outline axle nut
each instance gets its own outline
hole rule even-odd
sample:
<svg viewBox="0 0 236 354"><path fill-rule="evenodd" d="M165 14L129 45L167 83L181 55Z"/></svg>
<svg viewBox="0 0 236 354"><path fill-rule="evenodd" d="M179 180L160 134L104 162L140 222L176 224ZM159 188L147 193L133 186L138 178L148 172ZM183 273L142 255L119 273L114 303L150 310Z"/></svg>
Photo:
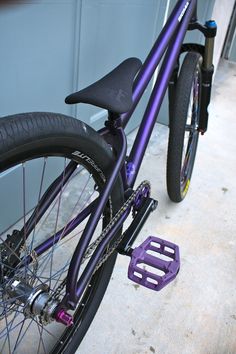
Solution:
<svg viewBox="0 0 236 354"><path fill-rule="evenodd" d="M73 317L63 309L60 310L56 313L55 320L58 322L63 324L68 327L69 326L73 325Z"/></svg>

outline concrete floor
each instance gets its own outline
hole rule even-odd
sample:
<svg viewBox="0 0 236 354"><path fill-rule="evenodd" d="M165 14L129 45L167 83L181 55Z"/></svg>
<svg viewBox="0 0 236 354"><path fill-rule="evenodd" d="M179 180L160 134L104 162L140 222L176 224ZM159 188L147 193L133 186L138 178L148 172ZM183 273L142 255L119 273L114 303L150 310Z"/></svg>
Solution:
<svg viewBox="0 0 236 354"><path fill-rule="evenodd" d="M142 231L137 243L142 242L148 235L158 235L179 244L181 253L181 270L176 280L159 293L140 287L128 280L127 271L129 259L123 256L118 256L117 264L106 294L97 315L77 353L84 354L147 354L151 353L166 354L236 354L236 208L235 204L236 198L235 180L236 172L236 106L235 102L236 86L236 65L223 62L217 71L210 114L209 131L206 136L201 137L191 187L188 195L183 203L177 205L170 202L166 194L165 177L166 154L168 131L166 127L157 125L152 137L138 181L149 179L152 184L152 194L159 202L159 207L151 216ZM134 136L129 136L131 142Z"/></svg>

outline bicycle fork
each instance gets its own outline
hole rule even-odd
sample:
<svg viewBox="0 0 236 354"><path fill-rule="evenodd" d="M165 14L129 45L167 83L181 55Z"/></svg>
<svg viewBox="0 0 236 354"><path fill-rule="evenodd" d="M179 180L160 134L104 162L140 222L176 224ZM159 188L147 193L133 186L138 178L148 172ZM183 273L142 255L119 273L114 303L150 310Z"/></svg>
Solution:
<svg viewBox="0 0 236 354"><path fill-rule="evenodd" d="M213 20L206 21L205 25L203 25L196 20L195 16L191 23L190 21L188 31L199 30L205 37L205 43L204 45L193 43L183 43L181 50L180 55L185 52L194 51L199 53L203 56L203 61L201 71L202 76L201 95L200 115L199 126L198 131L203 135L207 131L208 123L208 116L209 118L208 108L210 101L211 95L212 81L214 70L213 59L214 45L217 28L216 22ZM173 106L175 98L175 94L176 84L178 79L179 63L179 57L172 74L169 84L168 92L169 98L169 115L171 121L173 114Z"/></svg>
<svg viewBox="0 0 236 354"><path fill-rule="evenodd" d="M199 130L202 135L207 131L208 123L208 117L209 115L208 110L208 106L210 102L212 83L212 79L214 71L213 59L214 45L215 38L217 30L217 26L215 20L211 20L206 22L204 30L205 38L205 48L203 60L202 71L202 85L201 98L200 121Z"/></svg>

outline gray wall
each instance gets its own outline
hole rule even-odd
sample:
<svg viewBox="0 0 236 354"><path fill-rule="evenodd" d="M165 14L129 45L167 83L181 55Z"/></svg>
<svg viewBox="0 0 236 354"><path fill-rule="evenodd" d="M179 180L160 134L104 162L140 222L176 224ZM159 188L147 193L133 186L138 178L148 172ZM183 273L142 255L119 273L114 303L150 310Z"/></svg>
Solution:
<svg viewBox="0 0 236 354"><path fill-rule="evenodd" d="M164 15L166 6L165 1L154 0L35 0L33 1L24 1L19 5L10 6L0 10L0 32L5 34L0 36L1 63L0 70L0 88L1 92L0 103L0 116L27 111L53 111L65 113L82 119L96 127L102 126L107 112L86 105L68 106L63 103L66 95L91 83L105 74L127 57L134 56L144 59L163 24ZM136 119L141 114L143 102L136 115Z"/></svg>
<svg viewBox="0 0 236 354"><path fill-rule="evenodd" d="M65 106L64 99L66 95L91 83L107 73L127 57L134 56L144 59L163 24L166 2L155 0L36 0L31 1L23 0L20 6L16 4L5 8L0 8L0 50L1 54L0 77L0 116L28 111L49 111L65 113L84 120L96 128L102 127L106 116L106 111L86 105ZM0 175L0 221L1 231L8 225L23 216L21 169L16 167L11 173ZM35 206L39 192L35 187L37 183L37 176L41 175L42 167L38 160L32 169L27 163L27 188L29 197L26 201L26 211ZM131 130L137 125L150 89L149 87L127 130ZM55 160L55 165L44 179L48 182L57 175L57 165ZM9 201L16 200L15 208L11 211Z"/></svg>
<svg viewBox="0 0 236 354"><path fill-rule="evenodd" d="M40 0L30 1L23 0L20 6L16 4L0 10L0 33L0 47L1 53L0 80L0 116L27 111L54 111L72 115L87 122L96 128L101 127L107 113L103 110L86 105L68 106L64 104L64 99L67 94L84 87L108 72L127 57L136 56L144 60L164 22L166 12L170 12L176 1L150 0ZM131 130L140 122L151 84L135 113L134 119L127 129ZM199 17L205 19L210 17L214 0L203 1L199 0ZM168 123L166 103L159 116L161 122ZM199 36L191 34L191 36L201 40Z"/></svg>
<svg viewBox="0 0 236 354"><path fill-rule="evenodd" d="M215 42L214 64L216 68L218 64L220 59L226 36L231 16L232 13L235 0L216 0L213 11L213 15L212 16L216 21L218 26L218 30Z"/></svg>
<svg viewBox="0 0 236 354"><path fill-rule="evenodd" d="M167 15L175 4L175 0L85 0L25 0L0 9L0 50L1 54L0 77L0 117L10 114L29 111L49 111L65 113L84 120L96 128L101 128L106 117L106 111L86 105L68 106L63 103L66 95L91 83L104 75L127 57L136 56L144 60L163 25ZM1 197L0 207L1 213L0 223L2 227L21 217L22 197L20 189L15 181L19 181L21 172L16 167L10 175L1 175L0 193ZM27 211L35 205L38 193L34 186L41 167L38 162L29 172L28 186L31 192L27 201ZM151 82L127 130L131 130L138 125L143 113L152 84ZM212 8L213 0L201 1L199 10L200 18L207 18ZM168 125L167 103L166 100L158 118L162 122ZM16 215L8 212L7 201L12 198L19 203L15 209ZM55 166L46 178L48 182L57 171ZM191 34L192 37L197 35L197 40L202 40L198 35Z"/></svg>
<svg viewBox="0 0 236 354"><path fill-rule="evenodd" d="M224 46L224 52L223 54L224 58L228 59L231 61L232 61L236 62L236 2L235 2L232 16L230 20L229 28L225 45Z"/></svg>
<svg viewBox="0 0 236 354"><path fill-rule="evenodd" d="M236 62L236 31L235 29L233 40L232 45L230 49L229 56L229 60L232 61Z"/></svg>

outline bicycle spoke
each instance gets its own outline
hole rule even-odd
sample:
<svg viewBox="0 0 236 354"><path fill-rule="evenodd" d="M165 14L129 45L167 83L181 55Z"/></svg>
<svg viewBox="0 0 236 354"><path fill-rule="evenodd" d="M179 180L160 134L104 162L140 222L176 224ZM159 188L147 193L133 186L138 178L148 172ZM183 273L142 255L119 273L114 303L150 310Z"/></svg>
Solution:
<svg viewBox="0 0 236 354"><path fill-rule="evenodd" d="M50 209L47 213L47 214L44 219L40 226L41 226L46 223L46 222L52 213L58 201L58 195L53 202L51 207L48 209ZM80 174L83 168L82 166L78 167L77 165L77 170L79 171L76 171L64 185L63 188L63 192L65 191L71 181L79 174ZM40 230L40 228L39 228L36 233L36 237L39 234Z"/></svg>
<svg viewBox="0 0 236 354"><path fill-rule="evenodd" d="M46 262L44 259L44 266L40 274L41 275L47 266L48 263L51 259L51 263L52 265L52 252L55 252L57 248L62 246L63 242L61 245L60 243L60 239L62 239L64 234L66 231L66 230L70 225L69 221L73 215L76 209L87 186L91 178L91 176L90 174L83 189L81 192L81 193L78 200L75 205L67 222L65 227L62 232L60 238L57 243L54 244L52 248L52 251L48 253L48 259ZM79 212L83 209L88 202L88 201L94 193L93 191L92 195L89 195L86 200L84 204L80 209ZM50 272L50 277L52 280L52 272ZM78 232L80 233L84 230L82 230ZM51 282L50 284L50 289L51 287ZM49 260L50 255L51 257ZM50 269L52 269L51 267ZM69 263L68 264L69 266ZM55 289L55 286L54 287Z"/></svg>
<svg viewBox="0 0 236 354"><path fill-rule="evenodd" d="M39 192L37 205L36 210L36 216L35 220L33 233L31 243L29 249L31 251L32 251L34 242L35 236L36 227L39 214L39 202L41 198L42 189L43 185L44 175L45 175L46 161L47 161L45 157L41 176Z"/></svg>
<svg viewBox="0 0 236 354"><path fill-rule="evenodd" d="M42 344L43 349L45 354L47 354L47 351L46 351L42 335L43 331L43 330L42 326L41 328L39 327L37 322L36 321L38 330L39 331L40 339L38 347L37 354L41 353L40 352L40 348Z"/></svg>
<svg viewBox="0 0 236 354"><path fill-rule="evenodd" d="M13 262L8 264L0 261L0 265L4 272L5 279L2 277L0 293L0 315L4 324L0 333L0 353L23 354L25 343L33 336L35 353L48 353L51 343L54 348L56 343L62 344L60 338L65 329L61 325L49 318L49 324L45 326L47 322L47 309L38 316L30 312L34 309L31 305L30 296L38 296L37 306L44 306L45 297L40 299L41 293L34 293L41 284L50 287L49 298L52 303L63 296L66 288L61 286L67 275L73 253L96 202L100 190L93 185L98 185L93 176L86 168L77 165L77 169L65 181L65 171L67 171L68 157L63 157L57 187L57 195L47 204L46 196L50 196L50 186L46 185L48 171L51 161L48 157L39 158L39 173L36 179L37 184L35 189L36 193L34 209L29 210L28 201L31 190L28 186L31 161L25 161L19 165L22 197L21 201L23 213L22 218L18 220L16 226L8 227L4 233L0 234L0 243L6 244L7 252L12 256ZM6 231L11 235L13 228L21 231L22 242L18 248L13 243L10 247L6 242ZM101 215L92 245L101 231L103 223L104 215ZM15 279L22 284L14 289L10 289ZM41 210L46 203L47 211ZM26 293L21 292L25 285ZM30 297L24 295L29 293Z"/></svg>
<svg viewBox="0 0 236 354"><path fill-rule="evenodd" d="M9 354L11 353L11 349L10 342L11 344L10 340L10 336L9 331L7 330L7 334L6 338L4 342L3 349L4 347L7 339L8 341ZM9 325L8 326L8 321L6 313L5 312L5 319L6 327L8 330ZM6 312L6 309L4 304L4 311Z"/></svg>
<svg viewBox="0 0 236 354"><path fill-rule="evenodd" d="M54 231L54 235L56 234L57 226L59 218L59 214L61 202L62 192L63 183L65 174L66 161L66 157L64 160L64 161L63 180L62 178L60 193L58 201L58 205L56 217L56 221ZM53 244L51 254L50 271L50 278L52 274L53 255L54 249L55 244ZM49 287L51 287L51 280L49 283Z"/></svg>
<svg viewBox="0 0 236 354"><path fill-rule="evenodd" d="M14 353L17 348L17 347L21 333L25 324L25 321L23 321L21 326L17 337L16 340L13 350L13 354L14 354Z"/></svg>
<svg viewBox="0 0 236 354"><path fill-rule="evenodd" d="M21 337L21 339L19 336L17 345L15 345L15 349L14 349L15 351L20 344L25 335L28 330L30 326L33 321L33 319L30 319L30 323L29 323ZM24 326L25 323L25 319L23 324Z"/></svg>
<svg viewBox="0 0 236 354"><path fill-rule="evenodd" d="M36 322L41 329L42 327L43 331L44 331L53 338L57 340L58 341L60 337L57 336L52 333L44 326L38 322L36 318L32 318L32 321Z"/></svg>
<svg viewBox="0 0 236 354"><path fill-rule="evenodd" d="M26 188L25 183L25 163L22 163L23 171L23 219L24 223L23 230L24 230L23 232L24 244L26 244L26 205L25 192Z"/></svg>

